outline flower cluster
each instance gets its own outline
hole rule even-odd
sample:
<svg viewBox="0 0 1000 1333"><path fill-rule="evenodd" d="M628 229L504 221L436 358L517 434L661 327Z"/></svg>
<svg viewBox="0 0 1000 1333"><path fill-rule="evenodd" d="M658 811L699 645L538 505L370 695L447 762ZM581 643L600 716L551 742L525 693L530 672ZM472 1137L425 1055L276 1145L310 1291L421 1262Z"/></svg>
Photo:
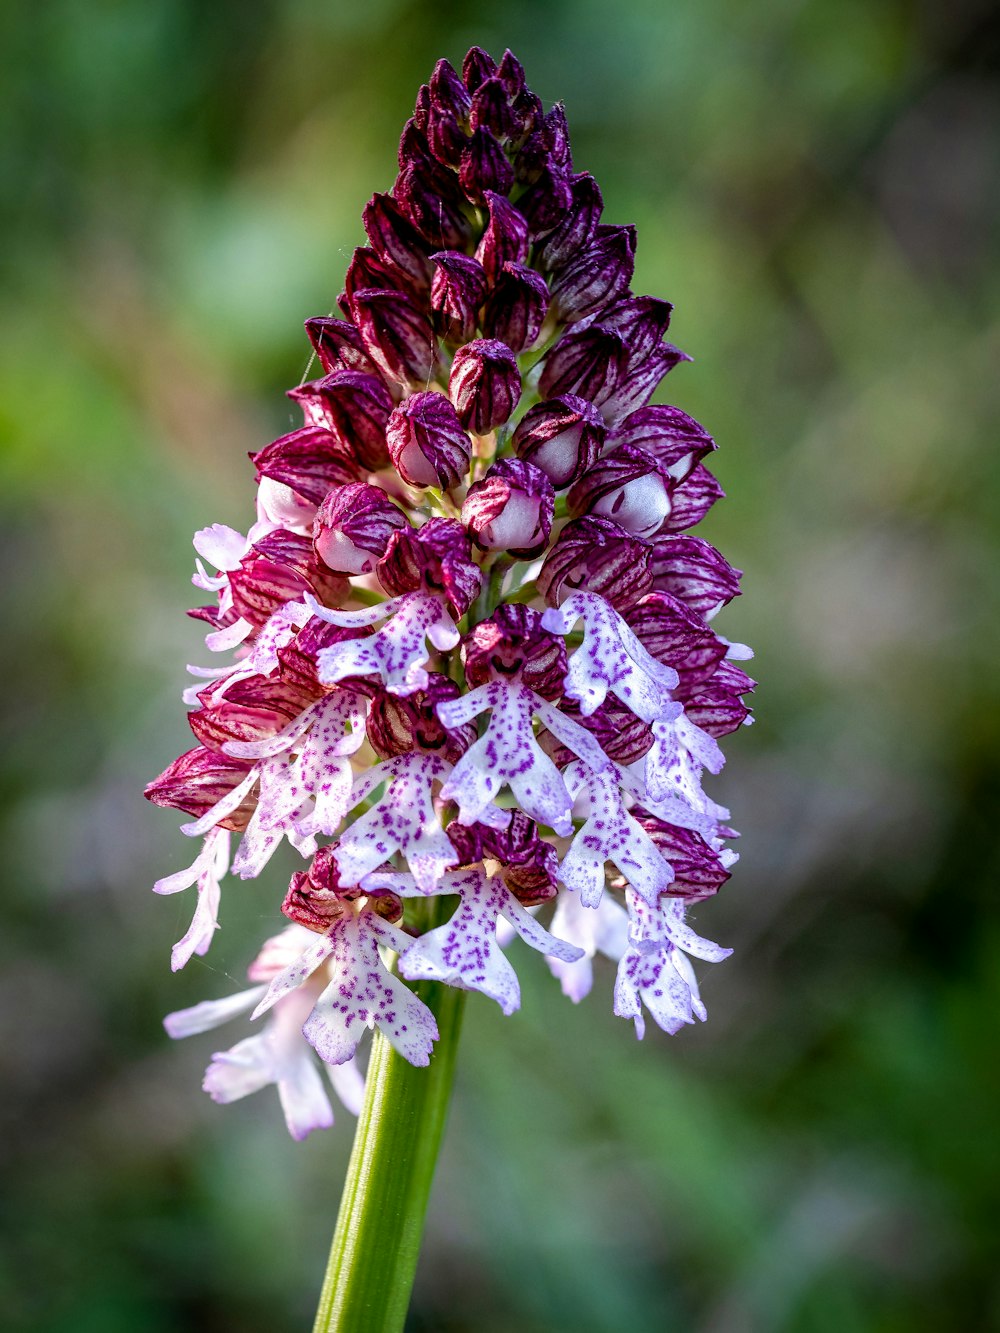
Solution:
<svg viewBox="0 0 1000 1333"><path fill-rule="evenodd" d="M665 340L671 304L631 292L636 230L603 222L601 192L591 174L574 171L562 106L545 111L509 51L499 63L473 48L459 73L441 60L402 134L397 182L363 210L368 244L353 252L336 316L305 324L323 374L291 391L305 424L253 454L257 518L246 536L218 524L196 534L196 584L212 601L191 613L208 624L207 649L231 658L219 668L190 668L200 681L185 694L196 743L147 788L148 798L191 816L181 831L203 842L192 865L156 883L160 894L198 887L192 925L173 949L174 968L207 951L216 930L222 877L258 877L283 839L304 859L280 906L289 923L250 966L251 990L170 1016L172 1036L204 1031L244 1012L270 1016L258 1032L213 1058L204 1086L220 1102L276 1083L293 1136L333 1120L315 1052L344 1103L357 1106L356 1046L375 1027L412 1063L427 1064L438 1035L433 1015L405 981L429 978L486 994L508 1014L519 1006L518 978L504 951L515 934L541 954L574 1002L589 992L597 952L618 963L613 1008L643 1035L645 1012L667 1033L705 1015L690 959L719 960L729 952L697 936L685 922L686 905L716 893L731 871L727 812L705 795L701 776L722 766L718 738L748 721L746 651L715 633L711 617L738 593L738 574L707 541L688 534L723 492L704 463L715 443L684 411L649 402L664 376L688 357Z"/></svg>

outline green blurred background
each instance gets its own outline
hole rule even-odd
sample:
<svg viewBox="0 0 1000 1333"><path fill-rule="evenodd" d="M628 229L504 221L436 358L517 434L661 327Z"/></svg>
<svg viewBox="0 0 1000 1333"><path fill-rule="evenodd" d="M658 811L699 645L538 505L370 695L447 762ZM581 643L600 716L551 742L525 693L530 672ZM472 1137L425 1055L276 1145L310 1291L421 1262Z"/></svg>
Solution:
<svg viewBox="0 0 1000 1333"><path fill-rule="evenodd" d="M247 521L253 489L245 454L296 423L284 393L308 363L302 320L332 309L369 194L392 184L396 137L437 57L512 46L545 101L566 100L577 162L602 181L608 221L639 223L637 287L675 301L674 338L696 358L669 379L670 397L718 435L717 471L729 493L705 531L746 574L745 596L722 617L722 632L757 646L758 725L728 741L729 767L714 789L743 831L743 860L725 894L697 910L698 928L737 952L704 978L710 1023L669 1040L655 1029L642 1046L610 1011L611 967L578 1009L563 999L540 959L517 945L526 1004L514 1019L474 996L411 1320L413 1332L927 1333L997 1327L1000 932L994 914L998 772L997 654L998 24L987 3L822 0L499 3L488 19L457 3L191 0L52 0L3 6L0 435L3 903L0 987L2 1324L17 1331L282 1333L309 1327L352 1132L350 1117L301 1146L287 1139L273 1094L218 1109L198 1089L214 1037L171 1045L159 1025L164 1011L232 991L274 915L285 866L224 896L223 928L208 958L171 977L167 959L192 904L148 892L185 850L173 818L141 801L141 785L190 743L177 694L201 636L186 618L194 527Z"/></svg>

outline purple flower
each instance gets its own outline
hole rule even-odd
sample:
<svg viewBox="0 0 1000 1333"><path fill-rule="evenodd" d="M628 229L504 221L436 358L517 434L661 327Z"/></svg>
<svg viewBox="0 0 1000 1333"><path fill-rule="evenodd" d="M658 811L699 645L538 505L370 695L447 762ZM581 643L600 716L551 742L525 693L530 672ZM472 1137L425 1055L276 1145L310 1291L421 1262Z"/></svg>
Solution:
<svg viewBox="0 0 1000 1333"><path fill-rule="evenodd" d="M505 948L515 935L546 957L566 996L579 1002L614 963L613 1009L643 1033L645 1013L669 1033L705 1015L693 966L728 954L690 930L685 907L716 895L735 865L728 814L709 789L724 760L718 739L749 721L747 649L716 634L711 618L739 592L739 572L691 529L723 493L706 465L716 442L680 408L650 402L665 376L689 358L666 341L671 303L632 292L636 229L606 221L597 181L574 168L563 107L545 110L510 51L499 62L473 47L458 71L439 61L402 132L395 185L366 204L367 245L353 251L339 300L342 316L307 320L306 331L324 374L290 391L306 424L253 452L257 499L247 534L216 524L197 533L194 582L208 602L192 611L222 666L195 666L184 696L197 745L170 764L145 793L155 803L185 812L184 834L200 841L190 864L156 882L161 895L195 890L191 923L171 953L175 969L206 953L219 926L224 877L257 878L284 841L303 862L272 907L293 924L269 941L251 968L252 989L169 1016L171 1035L194 1035L247 1012L260 1026L209 1064L204 1087L221 1103L274 1083L295 1138L333 1121L320 1067L350 1106L358 1106L357 1044L375 1029L412 1063L427 1064L438 1036L433 1016L407 982L429 979L489 996L509 1015L520 1005L519 978ZM454 899L447 920L428 929L427 897ZM385 966L384 951L398 954L398 975Z"/></svg>

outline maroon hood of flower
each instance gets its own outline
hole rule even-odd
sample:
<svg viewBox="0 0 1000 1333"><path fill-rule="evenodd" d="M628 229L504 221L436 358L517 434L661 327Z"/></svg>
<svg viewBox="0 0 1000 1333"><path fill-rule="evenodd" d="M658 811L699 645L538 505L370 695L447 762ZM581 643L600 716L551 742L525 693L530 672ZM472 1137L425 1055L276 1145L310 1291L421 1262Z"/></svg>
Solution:
<svg viewBox="0 0 1000 1333"><path fill-rule="evenodd" d="M336 626L313 615L290 642L277 649L281 679L292 687L318 696L342 688L360 688L361 682L351 679L332 686L319 682L317 672L317 655L320 650L348 640L367 637L371 632L370 628L347 628Z"/></svg>
<svg viewBox="0 0 1000 1333"><path fill-rule="evenodd" d="M652 746L654 738L650 725L638 718L610 692L604 701L591 715L583 716L578 705L574 700L564 699L559 708L593 734L608 758L625 765L630 764L647 753ZM539 734L539 743L560 767L570 763L577 757L548 731Z"/></svg>
<svg viewBox="0 0 1000 1333"><path fill-rule="evenodd" d="M439 752L451 763L456 763L478 737L474 722L451 729L445 727L438 716L435 706L440 702L457 698L463 693L458 683L436 671L428 674L428 686L403 698L380 689L374 694L367 722L367 736L373 748L382 759L419 750Z"/></svg>
<svg viewBox="0 0 1000 1333"><path fill-rule="evenodd" d="M338 606L345 600L349 587L345 580L336 575L316 557L311 539L303 535L277 529L256 542L229 579L235 610L256 628L262 626L275 611L288 602L301 600L305 592L311 592L325 605Z"/></svg>
<svg viewBox="0 0 1000 1333"><path fill-rule="evenodd" d="M337 437L341 453L365 470L374 470L387 464L389 460L385 437L386 424L393 407L392 399L382 380L374 374L345 369L336 371L319 380L304 384L288 392L288 396L301 405L307 426L316 426L327 429Z"/></svg>
<svg viewBox="0 0 1000 1333"><path fill-rule="evenodd" d="M606 426L600 414L587 399L567 394L533 406L525 415L514 432L513 443L518 456L542 469L557 490L569 485L597 461L606 432Z"/></svg>
<svg viewBox="0 0 1000 1333"><path fill-rule="evenodd" d="M409 396L393 412L387 427L388 446L395 468L408 483L420 486L434 486L446 491L456 486L468 471L471 449L471 441L451 402L442 394L435 392L419 392Z"/></svg>
<svg viewBox="0 0 1000 1333"><path fill-rule="evenodd" d="M537 586L550 606L558 606L563 598L579 590L594 592L604 597L620 612L635 604L652 589L649 568L650 551L648 543L635 538L613 521L605 518L588 516L566 524L546 557L537 580Z"/></svg>
<svg viewBox="0 0 1000 1333"><path fill-rule="evenodd" d="M392 535L384 559L378 563L376 572L382 585L391 597L418 590L443 595L457 617L464 614L478 594L482 578L479 567L473 559L469 538L461 524L451 519L433 518L419 529L405 528Z"/></svg>
<svg viewBox="0 0 1000 1333"><path fill-rule="evenodd" d="M710 617L719 609L740 594L741 571L734 569L716 549L703 539L689 535L660 535L652 544L650 567L654 587L676 596L701 617Z"/></svg>
<svg viewBox="0 0 1000 1333"><path fill-rule="evenodd" d="M702 619L677 598L665 592L653 591L628 613L627 620L642 644L655 658L673 667L678 672L679 680L676 697L683 699L713 675L718 665L725 657L727 645L707 627Z"/></svg>
<svg viewBox="0 0 1000 1333"><path fill-rule="evenodd" d="M466 826L453 821L446 830L459 858L459 865L469 865L485 859L497 860L501 865L503 877L509 889L525 905L533 905L552 899L557 892L558 858L554 847L542 838L535 823L520 811L515 811L506 829L498 830L479 823Z"/></svg>
<svg viewBox="0 0 1000 1333"><path fill-rule="evenodd" d="M485 550L495 549L505 551L522 559L534 559L546 549L550 535L554 510L554 489L545 472L528 462L518 459L501 459L489 468L484 478L470 487L462 509L462 521L469 530L476 545Z"/></svg>
<svg viewBox="0 0 1000 1333"><path fill-rule="evenodd" d="M306 427L276 440L258 452L250 456L257 470L258 479L266 478L289 487L317 507L331 487L358 481L362 473L357 460L347 455L338 436L324 428Z"/></svg>
<svg viewBox="0 0 1000 1333"><path fill-rule="evenodd" d="M572 487L567 498L570 513L576 516L590 512L612 519L627 531L638 537L651 537L662 528L671 511L670 495L673 488L673 480L656 458L635 445L624 444L614 448L597 461Z"/></svg>
<svg viewBox="0 0 1000 1333"><path fill-rule="evenodd" d="M637 806L633 813L674 871L674 878L670 886L670 896L684 897L695 901L713 896L730 877L730 872L722 863L719 852L710 847L700 835L690 830L668 824Z"/></svg>
<svg viewBox="0 0 1000 1333"><path fill-rule="evenodd" d="M381 488L365 483L355 483L333 489L327 494L317 512L313 534L314 549L318 557L328 568L345 575L357 575L372 572L377 561L383 557L392 533L406 525L406 517Z"/></svg>
<svg viewBox="0 0 1000 1333"><path fill-rule="evenodd" d="M317 852L308 871L293 874L280 910L290 920L316 933L325 933L335 921L343 916L351 903L366 895L364 890L357 886L347 887L341 885L333 847L324 847ZM392 921L398 921L402 915L402 901L385 890L369 896L369 905L382 916Z"/></svg>
<svg viewBox="0 0 1000 1333"><path fill-rule="evenodd" d="M146 787L144 794L148 800L160 806L182 810L197 820L242 782L253 766L253 761L238 759L198 746L180 756ZM219 822L222 828L241 832L246 826L257 803L252 794L232 814Z"/></svg>
<svg viewBox="0 0 1000 1333"><path fill-rule="evenodd" d="M722 661L708 680L694 688L691 694L684 700L686 714L692 722L713 737L720 737L737 729L750 715L751 711L748 705L744 704L741 697L754 689L755 681L732 662Z"/></svg>
<svg viewBox="0 0 1000 1333"><path fill-rule="evenodd" d="M475 687L497 678L516 679L549 700L561 697L567 665L565 642L542 628L540 614L530 607L518 604L503 604L486 620L477 625L464 639L462 649L466 678L470 686Z"/></svg>
<svg viewBox="0 0 1000 1333"><path fill-rule="evenodd" d="M449 392L462 424L476 434L483 435L507 421L519 401L521 390L521 379L514 353L506 344L496 339L477 339L458 348L453 361L449 381Z"/></svg>

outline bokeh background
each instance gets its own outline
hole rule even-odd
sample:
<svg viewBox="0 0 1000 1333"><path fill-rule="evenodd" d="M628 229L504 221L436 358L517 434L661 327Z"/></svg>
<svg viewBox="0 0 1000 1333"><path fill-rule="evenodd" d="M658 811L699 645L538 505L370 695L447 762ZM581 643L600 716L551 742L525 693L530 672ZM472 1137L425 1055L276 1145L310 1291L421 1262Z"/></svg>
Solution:
<svg viewBox="0 0 1000 1333"><path fill-rule="evenodd" d="M699 0L695 3L506 0L484 17L452 1L49 0L2 7L0 430L3 931L0 940L1 1305L5 1329L86 1333L286 1333L309 1326L352 1133L350 1117L301 1146L288 1141L272 1094L218 1109L198 1089L213 1037L170 1045L159 1024L163 1012L234 990L273 913L285 865L257 883L230 886L214 950L174 978L167 961L191 903L153 898L148 886L183 854L173 818L141 801L141 786L189 743L177 695L200 634L188 620L191 530L214 521L245 524L253 485L245 454L296 423L283 393L307 368L303 319L332 309L369 194L392 183L396 136L437 56L512 46L542 97L567 103L577 164L600 177L609 221L639 223L637 287L675 301L674 338L696 358L669 378L670 397L718 435L717 471L729 493L704 530L746 574L745 596L724 614L722 632L757 646L758 725L729 739L729 767L714 789L743 831L743 861L722 896L698 909L698 928L737 950L704 978L710 1023L669 1040L654 1028L642 1047L610 1012L611 967L577 1009L521 945L525 1009L512 1020L474 996L411 1320L412 1332L924 1333L997 1327L1000 930L996 921L998 448L998 24L980 0Z"/></svg>

